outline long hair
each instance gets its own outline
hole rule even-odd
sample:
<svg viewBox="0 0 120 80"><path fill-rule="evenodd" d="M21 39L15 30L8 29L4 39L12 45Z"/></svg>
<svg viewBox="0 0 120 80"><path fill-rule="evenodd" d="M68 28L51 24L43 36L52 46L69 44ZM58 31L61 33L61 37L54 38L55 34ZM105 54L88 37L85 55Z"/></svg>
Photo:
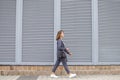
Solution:
<svg viewBox="0 0 120 80"><path fill-rule="evenodd" d="M65 33L63 32L65 31L62 30L58 31L58 32L56 36L56 40L60 39L61 38L61 34L62 32Z"/></svg>

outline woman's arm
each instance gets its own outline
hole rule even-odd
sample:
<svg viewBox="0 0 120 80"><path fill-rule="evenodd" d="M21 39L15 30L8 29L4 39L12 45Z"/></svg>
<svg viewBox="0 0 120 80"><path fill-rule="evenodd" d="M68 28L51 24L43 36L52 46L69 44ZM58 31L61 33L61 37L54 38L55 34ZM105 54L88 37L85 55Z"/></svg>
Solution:
<svg viewBox="0 0 120 80"><path fill-rule="evenodd" d="M64 45L62 48L62 41L60 40L57 41L57 46L58 50L63 51L64 51L68 54L70 54L69 50L67 50L67 49Z"/></svg>
<svg viewBox="0 0 120 80"><path fill-rule="evenodd" d="M65 52L68 54L70 54L70 52L66 47Z"/></svg>

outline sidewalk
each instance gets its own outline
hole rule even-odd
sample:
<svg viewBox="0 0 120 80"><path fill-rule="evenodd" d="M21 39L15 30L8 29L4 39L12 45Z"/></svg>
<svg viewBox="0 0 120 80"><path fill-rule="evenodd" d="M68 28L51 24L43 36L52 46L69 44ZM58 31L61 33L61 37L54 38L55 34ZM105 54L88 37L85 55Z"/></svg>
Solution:
<svg viewBox="0 0 120 80"><path fill-rule="evenodd" d="M59 78L55 79L57 78L51 78L48 76L0 76L0 80L120 80L120 75L81 75L79 76L78 76L74 78L69 78L66 76L59 76Z"/></svg>

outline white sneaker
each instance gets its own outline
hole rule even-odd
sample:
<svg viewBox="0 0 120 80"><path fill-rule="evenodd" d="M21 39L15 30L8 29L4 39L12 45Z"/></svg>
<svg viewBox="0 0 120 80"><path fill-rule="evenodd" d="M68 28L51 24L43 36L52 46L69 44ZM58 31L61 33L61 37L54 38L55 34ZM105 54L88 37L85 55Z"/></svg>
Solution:
<svg viewBox="0 0 120 80"><path fill-rule="evenodd" d="M76 77L76 74L70 74L69 77L70 78Z"/></svg>
<svg viewBox="0 0 120 80"><path fill-rule="evenodd" d="M51 74L50 77L53 78L57 78L59 77L54 74Z"/></svg>

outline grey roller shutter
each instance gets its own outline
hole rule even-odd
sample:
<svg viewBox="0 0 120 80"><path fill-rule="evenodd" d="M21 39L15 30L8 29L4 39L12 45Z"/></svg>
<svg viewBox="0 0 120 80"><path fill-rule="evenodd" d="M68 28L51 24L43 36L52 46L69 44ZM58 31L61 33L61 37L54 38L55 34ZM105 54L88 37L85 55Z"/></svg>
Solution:
<svg viewBox="0 0 120 80"><path fill-rule="evenodd" d="M23 5L23 24L22 33L23 31L22 36L23 36L22 39L22 62L43 62L41 63L49 62L47 63L52 62L54 62L54 0L24 0Z"/></svg>
<svg viewBox="0 0 120 80"><path fill-rule="evenodd" d="M16 30L15 26L16 16L15 18L16 14L16 0L0 0L0 62L15 62L15 28Z"/></svg>
<svg viewBox="0 0 120 80"><path fill-rule="evenodd" d="M99 12L99 62L120 62L120 0L99 0L99 4L98 2L99 6L98 5Z"/></svg>
<svg viewBox="0 0 120 80"><path fill-rule="evenodd" d="M64 31L65 31L65 35L64 42L66 43L66 47L69 47L70 48L72 53L73 53L73 57L71 58L69 58L69 62L92 62L92 19L91 0L60 0L62 1L61 4L61 26Z"/></svg>

